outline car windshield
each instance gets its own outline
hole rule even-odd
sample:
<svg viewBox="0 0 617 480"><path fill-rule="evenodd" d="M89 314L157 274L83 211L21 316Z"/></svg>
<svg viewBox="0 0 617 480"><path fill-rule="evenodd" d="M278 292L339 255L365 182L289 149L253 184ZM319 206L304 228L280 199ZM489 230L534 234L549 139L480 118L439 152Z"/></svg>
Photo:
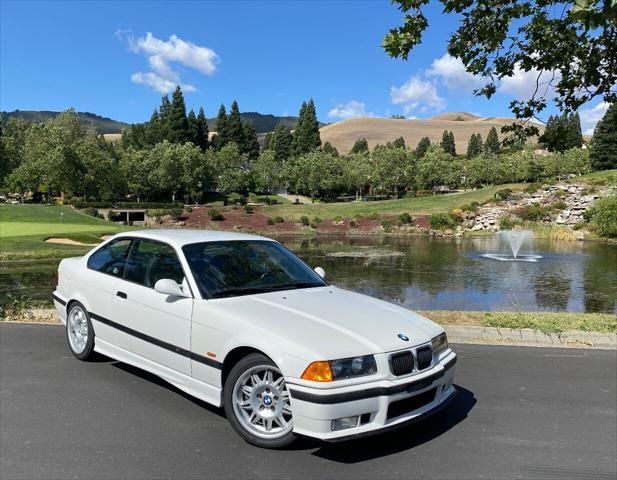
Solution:
<svg viewBox="0 0 617 480"><path fill-rule="evenodd" d="M253 241L233 241L207 242L185 245L183 250L201 293L204 298L220 298L303 288L321 287L327 285L321 277L291 252L277 242L257 240Z"/></svg>

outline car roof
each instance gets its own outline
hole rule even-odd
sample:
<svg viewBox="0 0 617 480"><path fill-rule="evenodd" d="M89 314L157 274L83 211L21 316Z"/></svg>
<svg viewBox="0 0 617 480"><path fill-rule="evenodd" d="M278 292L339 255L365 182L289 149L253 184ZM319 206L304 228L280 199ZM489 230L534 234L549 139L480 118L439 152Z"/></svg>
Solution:
<svg viewBox="0 0 617 480"><path fill-rule="evenodd" d="M140 238L155 240L168 243L177 247L181 247L188 244L219 241L247 241L251 240L274 241L265 237L254 235L235 232L205 230L189 229L145 229L125 232L113 236L114 239L125 237Z"/></svg>

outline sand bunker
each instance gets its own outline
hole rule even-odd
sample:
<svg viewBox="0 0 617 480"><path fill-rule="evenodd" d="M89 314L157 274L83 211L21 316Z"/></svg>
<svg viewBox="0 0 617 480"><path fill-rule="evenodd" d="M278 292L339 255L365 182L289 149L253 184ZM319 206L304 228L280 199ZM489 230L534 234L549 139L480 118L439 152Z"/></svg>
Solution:
<svg viewBox="0 0 617 480"><path fill-rule="evenodd" d="M68 245L83 246L94 246L98 244L94 243L84 243L74 240L67 238L52 237L45 240L47 243L60 244Z"/></svg>

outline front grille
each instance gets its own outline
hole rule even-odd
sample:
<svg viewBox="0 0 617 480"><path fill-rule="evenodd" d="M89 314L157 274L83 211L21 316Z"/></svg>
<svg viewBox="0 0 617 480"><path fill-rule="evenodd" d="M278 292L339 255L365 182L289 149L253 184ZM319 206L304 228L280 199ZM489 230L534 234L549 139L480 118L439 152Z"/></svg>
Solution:
<svg viewBox="0 0 617 480"><path fill-rule="evenodd" d="M387 418L388 420L414 411L432 402L435 398L437 388L432 389L422 393L405 399L396 401L391 403L388 408Z"/></svg>
<svg viewBox="0 0 617 480"><path fill-rule="evenodd" d="M418 370L422 370L427 368L431 365L432 361L433 354L432 350L430 346L426 346L418 349L416 353L417 356Z"/></svg>
<svg viewBox="0 0 617 480"><path fill-rule="evenodd" d="M391 355L390 360L390 368L393 375L398 376L404 375L412 373L414 366L414 359L411 351L407 351L398 353Z"/></svg>

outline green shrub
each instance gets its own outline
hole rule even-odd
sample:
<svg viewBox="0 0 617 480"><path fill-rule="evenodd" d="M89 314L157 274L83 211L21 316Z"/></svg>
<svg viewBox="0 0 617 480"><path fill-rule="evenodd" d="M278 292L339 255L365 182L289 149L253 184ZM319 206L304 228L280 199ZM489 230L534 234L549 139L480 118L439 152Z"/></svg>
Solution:
<svg viewBox="0 0 617 480"><path fill-rule="evenodd" d="M273 219L274 223L284 223L284 218L280 216L275 216Z"/></svg>
<svg viewBox="0 0 617 480"><path fill-rule="evenodd" d="M99 214L98 210L97 208L89 207L88 208L82 209L81 212L87 215L98 218L103 218L103 216Z"/></svg>
<svg viewBox="0 0 617 480"><path fill-rule="evenodd" d="M385 232L391 232L395 224L394 220L390 219L385 219L381 221L381 226Z"/></svg>
<svg viewBox="0 0 617 480"><path fill-rule="evenodd" d="M187 213L191 213L193 210L193 208L189 206L185 208L185 209Z"/></svg>
<svg viewBox="0 0 617 480"><path fill-rule="evenodd" d="M478 207L477 203L476 202L473 203L476 203L475 205L467 204L462 205L460 208L461 211L466 212L476 212Z"/></svg>
<svg viewBox="0 0 617 480"><path fill-rule="evenodd" d="M379 220L380 216L377 212L372 212L367 218L370 220Z"/></svg>
<svg viewBox="0 0 617 480"><path fill-rule="evenodd" d="M322 223L322 219L318 217L314 217L313 222L313 223L317 224Z"/></svg>
<svg viewBox="0 0 617 480"><path fill-rule="evenodd" d="M310 221L308 216L304 215L300 217L300 222L302 226L308 226L310 225Z"/></svg>
<svg viewBox="0 0 617 480"><path fill-rule="evenodd" d="M416 192L416 196L419 197L424 197L432 195L434 193L430 190L419 190Z"/></svg>
<svg viewBox="0 0 617 480"><path fill-rule="evenodd" d="M470 205L471 209L475 212L478 208L480 205L481 204L477 201L472 201Z"/></svg>
<svg viewBox="0 0 617 480"><path fill-rule="evenodd" d="M245 213L250 214L254 213L254 207L248 204L244 206Z"/></svg>
<svg viewBox="0 0 617 480"><path fill-rule="evenodd" d="M589 210L590 212L591 222L598 234L603 237L617 237L617 196L610 196L596 201Z"/></svg>
<svg viewBox="0 0 617 480"><path fill-rule="evenodd" d="M343 221L344 220L342 216L339 215L334 218L334 222L337 223L339 223Z"/></svg>
<svg viewBox="0 0 617 480"><path fill-rule="evenodd" d="M176 221L180 219L183 213L183 208L172 208L167 210L167 214L171 216Z"/></svg>
<svg viewBox="0 0 617 480"><path fill-rule="evenodd" d="M402 224L411 224L413 220L411 215L408 213L406 212L399 215L399 222Z"/></svg>
<svg viewBox="0 0 617 480"><path fill-rule="evenodd" d="M112 222L115 221L115 217L116 217L115 213L111 210L110 209L107 213L107 220Z"/></svg>
<svg viewBox="0 0 617 480"><path fill-rule="evenodd" d="M459 220L454 216L450 214L440 213L436 213L431 216L430 221L431 228L436 230L440 230L450 228L455 228Z"/></svg>
<svg viewBox="0 0 617 480"><path fill-rule="evenodd" d="M224 215L217 209L213 208L208 211L208 214L212 221L221 221L225 219Z"/></svg>
<svg viewBox="0 0 617 480"><path fill-rule="evenodd" d="M578 221L573 227L574 230L580 230L586 227L586 222L584 221Z"/></svg>
<svg viewBox="0 0 617 480"><path fill-rule="evenodd" d="M554 211L561 211L567 208L567 205L564 201L560 200L556 202L555 202L550 205L550 208Z"/></svg>
<svg viewBox="0 0 617 480"><path fill-rule="evenodd" d="M528 185L524 190L525 193L532 194L534 193L542 187L543 186L539 183L532 183Z"/></svg>
<svg viewBox="0 0 617 480"><path fill-rule="evenodd" d="M267 224L270 225L274 225L275 223L274 221L270 216L267 220Z"/></svg>
<svg viewBox="0 0 617 480"><path fill-rule="evenodd" d="M543 219L551 213L551 208L542 206L536 203L527 206L521 207L515 210L514 214L520 218L526 221L539 221Z"/></svg>
<svg viewBox="0 0 617 480"><path fill-rule="evenodd" d="M517 218L512 216L505 216L500 218L499 222L499 226L501 230L511 230L518 226L520 226L522 222Z"/></svg>
<svg viewBox="0 0 617 480"><path fill-rule="evenodd" d="M508 188L505 189L502 189L496 192L495 195L495 199L499 201L506 201L512 192L512 190Z"/></svg>
<svg viewBox="0 0 617 480"><path fill-rule="evenodd" d="M357 221L352 219L349 223L349 227L355 229L359 227L359 225Z"/></svg>

